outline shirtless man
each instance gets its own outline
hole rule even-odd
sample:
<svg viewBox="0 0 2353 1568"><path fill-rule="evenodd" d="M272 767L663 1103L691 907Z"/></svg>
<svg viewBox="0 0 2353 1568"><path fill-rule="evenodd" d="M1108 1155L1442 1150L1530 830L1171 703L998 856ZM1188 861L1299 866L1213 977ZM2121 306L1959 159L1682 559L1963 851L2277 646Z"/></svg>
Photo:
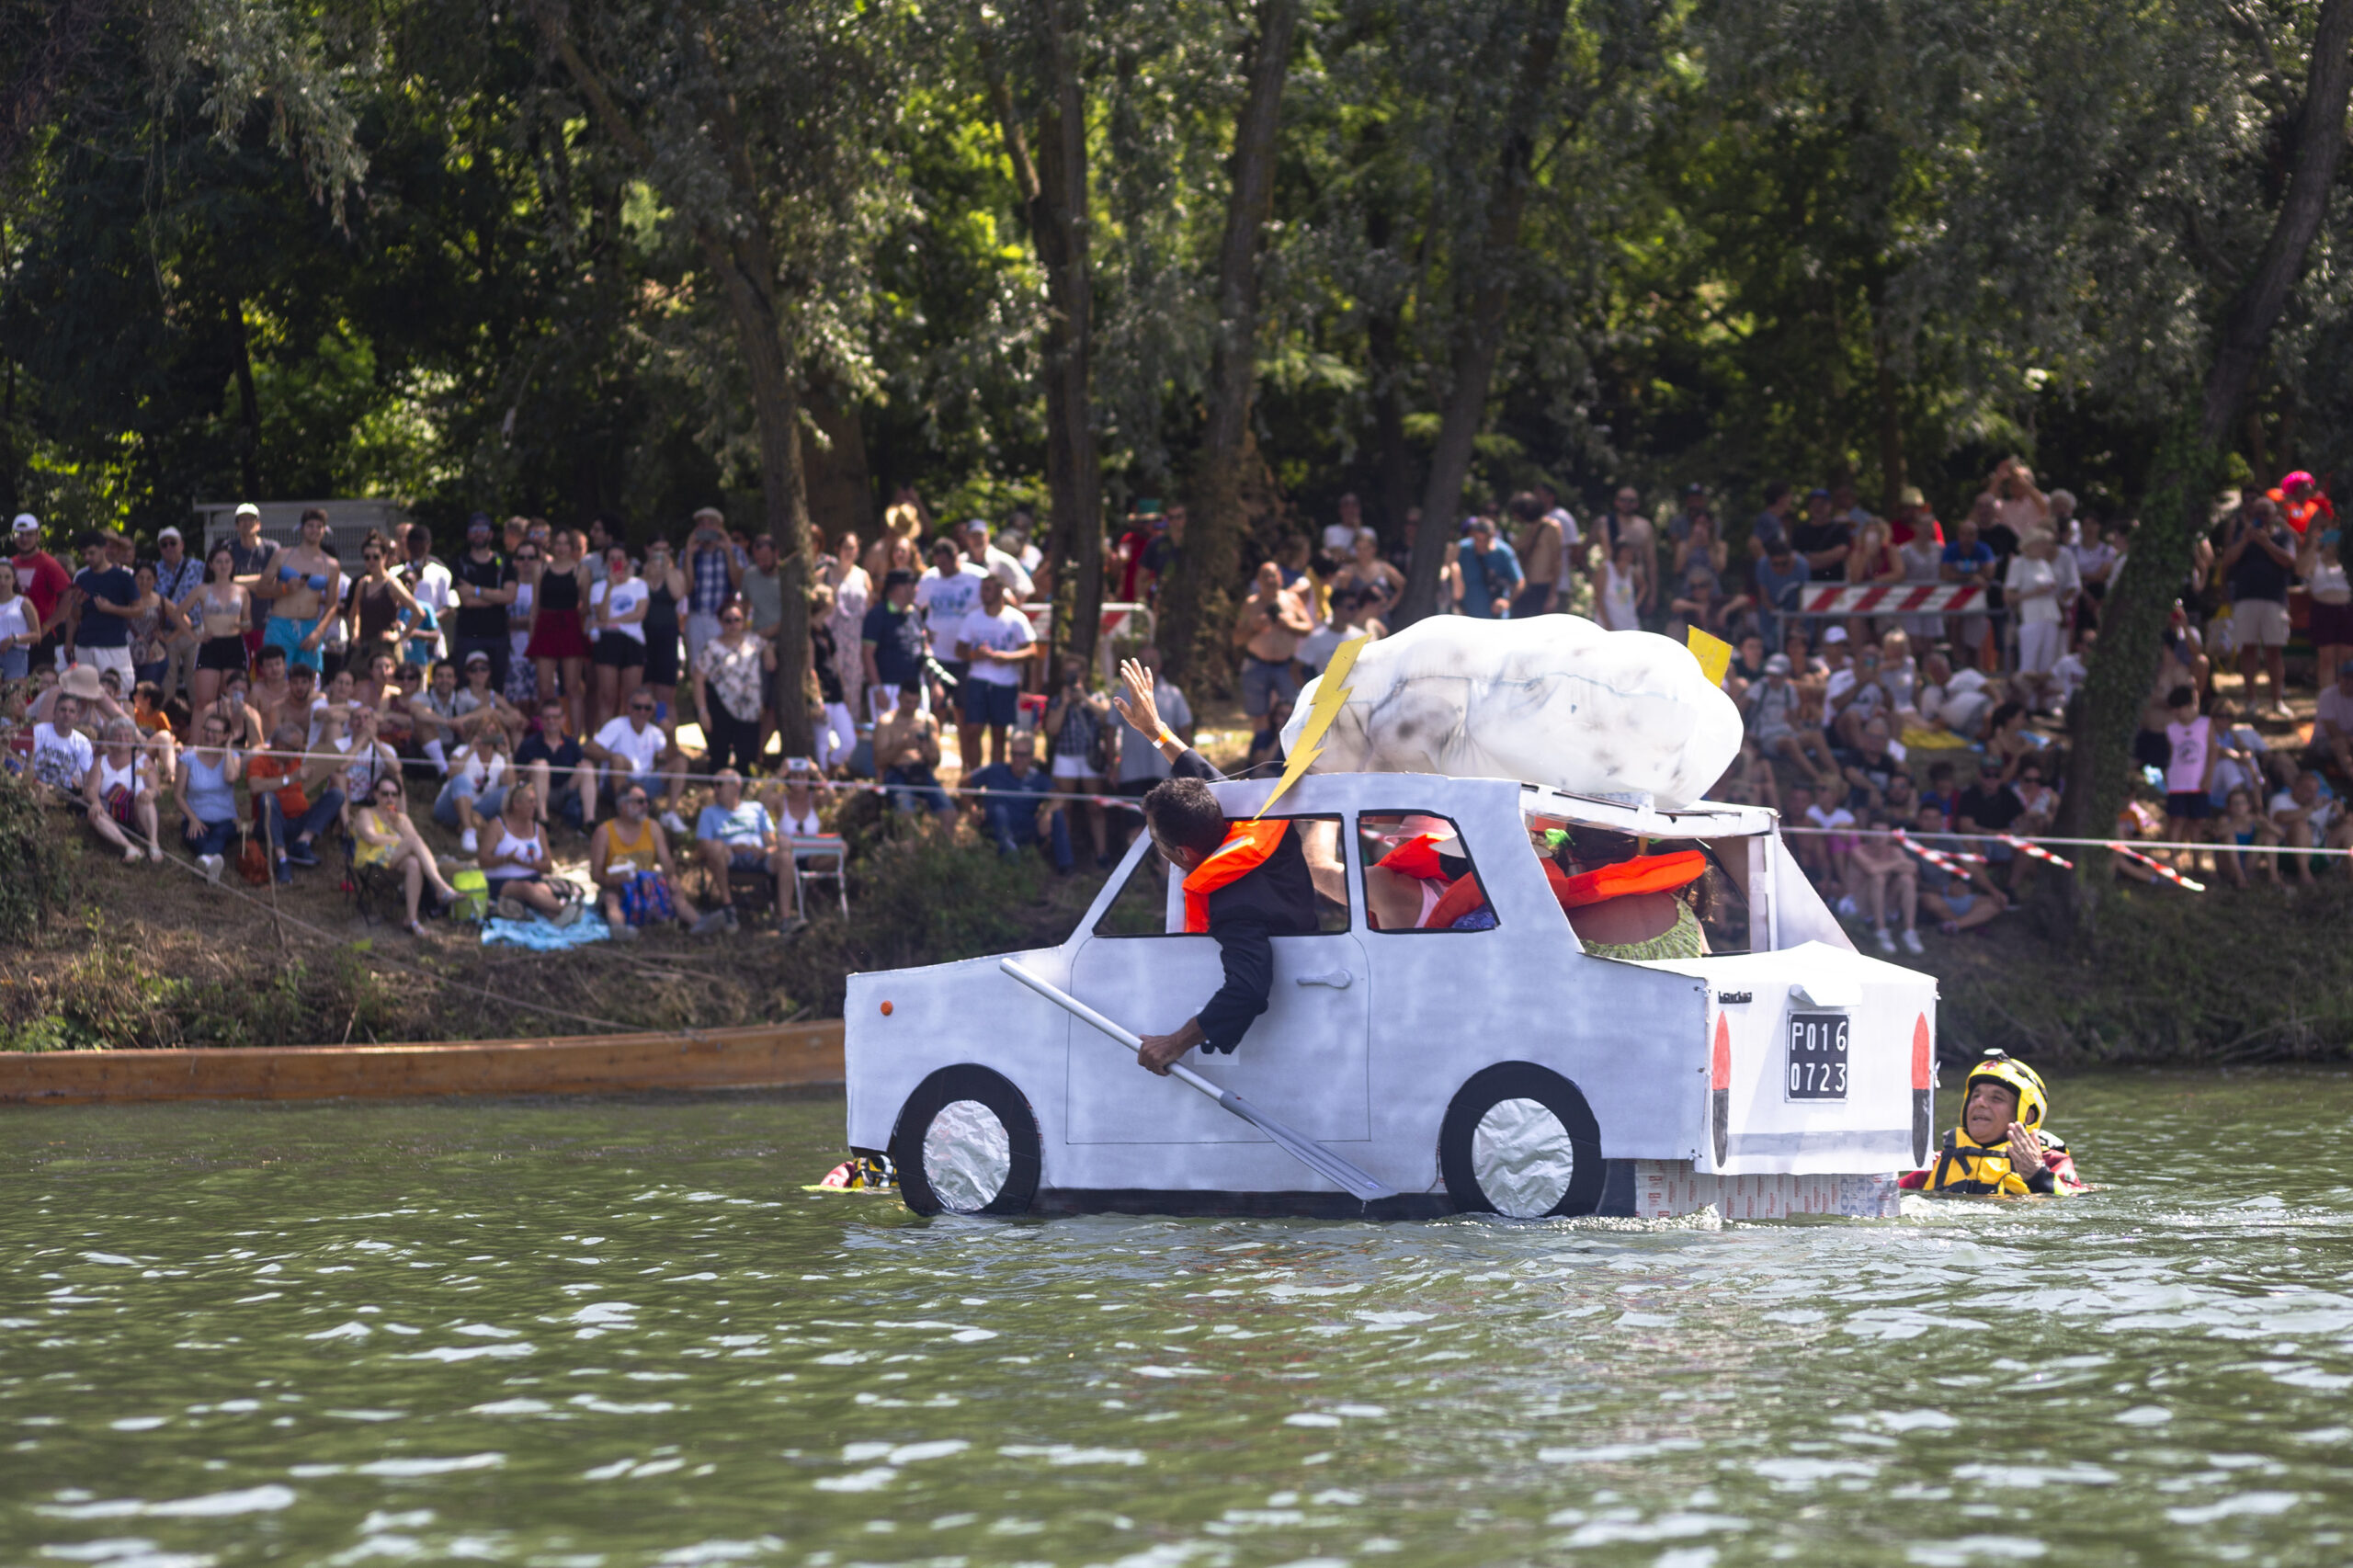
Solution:
<svg viewBox="0 0 2353 1568"><path fill-rule="evenodd" d="M926 807L944 817L952 817L955 809L935 776L941 756L938 721L918 708L919 692L912 685L900 687L897 705L878 721L873 734L873 753L881 779L897 811L911 812Z"/></svg>
<svg viewBox="0 0 2353 1568"><path fill-rule="evenodd" d="M282 649L266 647L256 664L254 676L246 699L259 713L266 735L274 735L286 712L292 687L289 662ZM302 693L302 706L305 712L312 691Z"/></svg>
<svg viewBox="0 0 2353 1568"><path fill-rule="evenodd" d="M269 601L269 616L264 631L264 646L285 649L289 665L323 671L323 641L340 604L342 579L339 564L323 548L328 523L323 509L307 508L301 520L301 541L290 550L279 552L256 580L253 592Z"/></svg>
<svg viewBox="0 0 2353 1568"><path fill-rule="evenodd" d="M1242 607L1233 631L1233 642L1246 652L1241 682L1245 714L1254 720L1265 717L1277 698L1294 701L1301 688L1293 663L1301 639L1314 629L1303 599L1294 591L1283 588L1279 566L1268 560L1258 568L1252 591Z"/></svg>
<svg viewBox="0 0 2353 1568"><path fill-rule="evenodd" d="M1524 574L1524 585L1512 605L1513 619L1522 619L1556 610L1565 553L1562 525L1546 510L1539 494L1525 492L1512 498L1508 509L1520 528L1514 542Z"/></svg>

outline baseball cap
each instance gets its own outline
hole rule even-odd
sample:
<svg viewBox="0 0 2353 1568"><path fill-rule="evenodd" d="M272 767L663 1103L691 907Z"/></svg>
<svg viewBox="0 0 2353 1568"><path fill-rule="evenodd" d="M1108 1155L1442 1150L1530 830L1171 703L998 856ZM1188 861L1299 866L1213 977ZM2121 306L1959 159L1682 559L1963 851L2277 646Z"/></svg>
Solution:
<svg viewBox="0 0 2353 1568"><path fill-rule="evenodd" d="M248 502L240 504L235 509L234 517L241 517L250 516L257 518L260 515L259 507L256 504Z"/></svg>
<svg viewBox="0 0 2353 1568"><path fill-rule="evenodd" d="M1845 626L1832 625L1824 633L1823 640L1825 643L1843 642L1848 641L1848 634Z"/></svg>
<svg viewBox="0 0 2353 1568"><path fill-rule="evenodd" d="M917 581L915 574L902 567L886 572L882 588L886 593L902 586L912 585Z"/></svg>
<svg viewBox="0 0 2353 1568"><path fill-rule="evenodd" d="M1832 493L1825 487L1817 486L1808 492L1809 500L1817 498L1828 500Z"/></svg>
<svg viewBox="0 0 2353 1568"><path fill-rule="evenodd" d="M1775 653L1767 658L1764 667L1767 674L1786 676L1791 673L1792 666L1790 661L1786 654Z"/></svg>
<svg viewBox="0 0 2353 1568"><path fill-rule="evenodd" d="M157 536L159 544L165 540L184 540L184 534L176 527L167 526L161 530Z"/></svg>
<svg viewBox="0 0 2353 1568"><path fill-rule="evenodd" d="M478 664L485 667L491 665L491 659L487 653L478 648L469 653L463 663L469 668Z"/></svg>
<svg viewBox="0 0 2353 1568"><path fill-rule="evenodd" d="M12 525L12 533L17 533L38 531L40 526L37 517L29 513L20 513L14 517Z"/></svg>

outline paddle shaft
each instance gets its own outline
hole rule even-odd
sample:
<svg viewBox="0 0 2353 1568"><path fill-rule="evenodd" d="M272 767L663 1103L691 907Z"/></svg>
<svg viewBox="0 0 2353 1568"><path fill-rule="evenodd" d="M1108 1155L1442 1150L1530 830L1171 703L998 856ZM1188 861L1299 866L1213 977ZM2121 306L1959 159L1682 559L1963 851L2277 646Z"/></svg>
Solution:
<svg viewBox="0 0 2353 1568"><path fill-rule="evenodd" d="M1065 992L1029 971L1008 958L1000 961L1000 970L1132 1051L1141 1052L1142 1038ZM1223 1105L1229 1093L1181 1063L1171 1063L1167 1074Z"/></svg>

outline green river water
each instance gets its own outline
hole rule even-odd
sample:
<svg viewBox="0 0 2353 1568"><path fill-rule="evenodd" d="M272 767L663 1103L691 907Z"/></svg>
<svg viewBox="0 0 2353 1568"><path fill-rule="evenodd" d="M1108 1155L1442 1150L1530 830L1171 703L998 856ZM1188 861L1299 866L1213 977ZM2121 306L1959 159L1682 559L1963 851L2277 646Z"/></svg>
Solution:
<svg viewBox="0 0 2353 1568"><path fill-rule="evenodd" d="M105 1108L0 1112L0 1562L194 1568L209 1564L499 1562L562 1568L654 1564L1492 1564L2343 1562L2352 1558L2353 1198L2346 1155L2353 1076L2285 1071L2062 1080L2056 1121L2103 1192L2059 1203L1926 1205L1902 1221L1736 1224L1460 1221L1423 1224L1096 1218L1040 1222L914 1219L891 1199L805 1193L841 1144L840 1102L766 1098Z"/></svg>

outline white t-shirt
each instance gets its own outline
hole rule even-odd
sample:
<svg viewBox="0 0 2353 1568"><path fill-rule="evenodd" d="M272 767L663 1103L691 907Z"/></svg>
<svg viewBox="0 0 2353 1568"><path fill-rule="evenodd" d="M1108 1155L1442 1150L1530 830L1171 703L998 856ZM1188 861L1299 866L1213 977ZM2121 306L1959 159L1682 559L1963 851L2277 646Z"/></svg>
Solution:
<svg viewBox="0 0 2353 1568"><path fill-rule="evenodd" d="M943 631L939 640L951 644L958 642L1009 653L1034 644L1037 637L1027 617L1008 603L993 616L976 608L949 636ZM991 660L973 659L971 664L969 679L986 684L1012 686L1019 684L1021 665ZM951 645L941 657L961 657Z"/></svg>
<svg viewBox="0 0 2353 1568"><path fill-rule="evenodd" d="M2321 724L2333 724L2339 734L2353 735L2353 700L2345 697L2336 684L2333 683L2320 693L2315 705L2315 729L2317 734Z"/></svg>
<svg viewBox="0 0 2353 1568"><path fill-rule="evenodd" d="M1579 527L1573 516L1566 508L1557 506L1544 515L1560 528L1564 549L1574 549L1582 540Z"/></svg>
<svg viewBox="0 0 2353 1568"><path fill-rule="evenodd" d="M95 750L89 739L74 730L59 731L51 721L36 724L33 733L33 775L37 780L71 791L79 792L95 759Z"/></svg>
<svg viewBox="0 0 2353 1568"><path fill-rule="evenodd" d="M1809 805L1805 813L1807 820L1815 826L1827 831L1841 831L1853 828L1856 824L1856 819L1850 811L1842 805L1826 812L1820 803Z"/></svg>
<svg viewBox="0 0 2353 1568"><path fill-rule="evenodd" d="M954 643L966 619L979 609L980 585L990 574L967 560L950 575L944 577L935 568L926 570L916 584L915 605L923 611L932 656L946 663L958 660Z"/></svg>
<svg viewBox="0 0 2353 1568"><path fill-rule="evenodd" d="M1026 601L1034 592L1034 582L1030 574L1015 556L991 545L986 550L985 569L1006 585L1009 597L1016 603Z"/></svg>
<svg viewBox="0 0 2353 1568"><path fill-rule="evenodd" d="M2011 559L2005 580L2006 598L2018 614L2021 625L2055 623L2060 618L2058 574L2054 562L2040 561L2019 554ZM2029 597L2021 597L2027 589L2048 587L2054 591Z"/></svg>
<svg viewBox="0 0 2353 1568"><path fill-rule="evenodd" d="M612 614L616 617L628 614L650 598L650 589L642 579L633 576L619 584L597 583L590 588L590 606L592 610L605 603L609 593ZM642 619L632 623L609 625L599 629L599 634L608 631L618 633L644 644L646 639Z"/></svg>
<svg viewBox="0 0 2353 1568"><path fill-rule="evenodd" d="M2054 664L2051 672L2056 692L2063 705L2084 681L2087 674L2087 665L2078 653L2070 652L2061 655Z"/></svg>
<svg viewBox="0 0 2353 1568"><path fill-rule="evenodd" d="M1325 551L1344 561L1349 558L1353 551L1359 528L1339 522L1325 525L1322 531L1322 543Z"/></svg>
<svg viewBox="0 0 2353 1568"><path fill-rule="evenodd" d="M667 744L665 734L659 726L648 722L641 732L634 728L629 716L620 716L610 721L594 736L597 744L628 764L631 778L643 778L651 774Z"/></svg>
<svg viewBox="0 0 2353 1568"><path fill-rule="evenodd" d="M356 805L370 804L375 782L385 777L399 778L400 759L392 747L379 740L369 751L355 752L356 740L348 735L336 738L331 744L331 748L352 758L344 770L344 791L347 801Z"/></svg>
<svg viewBox="0 0 2353 1568"><path fill-rule="evenodd" d="M21 592L5 604L0 604L0 642L11 637L33 634L39 631L30 598Z"/></svg>
<svg viewBox="0 0 2353 1568"><path fill-rule="evenodd" d="M2310 822L2316 841L2323 834L2339 808L2339 803L2329 795L2324 794L2316 800L2310 814ZM2295 800L2291 790L2282 790L2273 795L2268 805L2269 813L2275 817L2282 812L2298 812L2302 809Z"/></svg>

